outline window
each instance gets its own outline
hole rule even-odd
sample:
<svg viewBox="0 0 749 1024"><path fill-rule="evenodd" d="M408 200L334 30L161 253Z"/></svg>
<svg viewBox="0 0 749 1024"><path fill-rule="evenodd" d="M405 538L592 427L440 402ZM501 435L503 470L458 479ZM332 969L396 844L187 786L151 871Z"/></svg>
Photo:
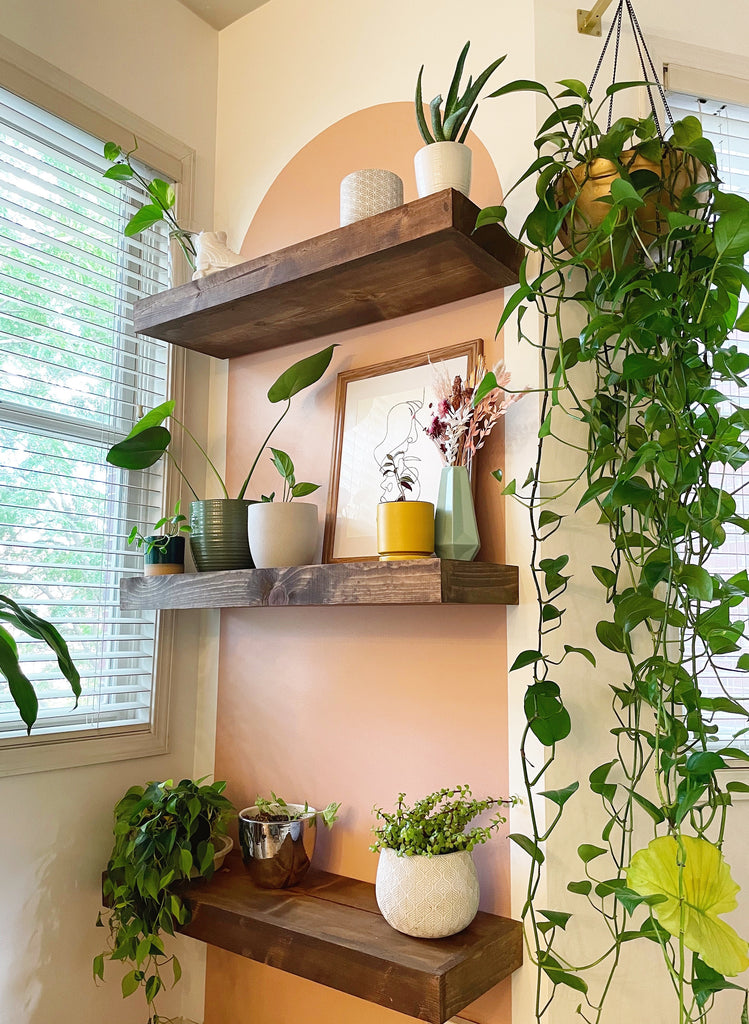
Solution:
<svg viewBox="0 0 749 1024"><path fill-rule="evenodd" d="M81 673L83 693L77 710L52 653L42 644L19 637L22 662L41 699L35 737L74 738L150 730L154 703L153 683L158 621L155 615L119 611L119 581L124 573L139 573L142 556L126 545L131 524L147 527L162 514L163 468L127 475L105 463L106 450L146 409L165 400L169 375L168 345L132 335L132 303L139 297L165 289L169 283L169 238L159 226L132 240L123 237L123 229L138 204L137 187L103 180L102 141L0 88L0 493L0 589L57 624ZM6 687L0 684L0 737L4 745L26 734Z"/></svg>
<svg viewBox="0 0 749 1024"><path fill-rule="evenodd" d="M740 194L749 200L749 107L671 92L668 97L674 120L688 115L697 116L701 121L704 134L713 142L717 157L719 173L724 190ZM727 576L744 569L749 569L749 536L735 528L733 533L729 533L726 544L711 559L710 568ZM728 468L723 486L735 494L738 515L749 518L749 464L738 470ZM738 716L722 715L715 720L721 730L717 742L724 744L729 741L736 731L746 726L746 720ZM725 676L730 694L749 703L749 680L745 674L725 672ZM749 406L749 388L727 388L724 384L723 390L728 392L734 401ZM703 678L703 689L706 695L720 695L715 678L706 673ZM735 343L749 351L749 335L736 332ZM742 736L742 745L749 750L749 733ZM744 616L749 622L749 601L743 605ZM749 636L744 649L749 652ZM749 94L749 82L745 88Z"/></svg>

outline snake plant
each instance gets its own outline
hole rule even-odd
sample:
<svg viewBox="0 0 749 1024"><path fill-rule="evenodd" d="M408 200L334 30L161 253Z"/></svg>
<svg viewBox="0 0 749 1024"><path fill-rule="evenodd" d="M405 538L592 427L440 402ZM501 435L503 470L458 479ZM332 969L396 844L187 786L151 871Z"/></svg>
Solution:
<svg viewBox="0 0 749 1024"><path fill-rule="evenodd" d="M415 103L417 122L422 137L427 145L444 141L465 141L478 108L478 97L481 90L495 70L505 60L505 56L499 58L481 73L474 83L470 75L465 91L459 96L460 88L465 62L470 45L470 41L465 44L458 59L445 103L444 112L442 110L443 99L441 93L430 102L431 133L423 109L422 86L423 64L419 72L416 85Z"/></svg>

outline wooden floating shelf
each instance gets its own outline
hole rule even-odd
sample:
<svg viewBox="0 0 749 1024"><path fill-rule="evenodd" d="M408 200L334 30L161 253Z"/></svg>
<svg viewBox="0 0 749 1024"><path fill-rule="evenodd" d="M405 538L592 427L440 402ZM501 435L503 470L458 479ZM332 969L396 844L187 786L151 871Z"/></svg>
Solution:
<svg viewBox="0 0 749 1024"><path fill-rule="evenodd" d="M124 578L120 585L120 602L123 610L156 609L182 609L273 606L489 604L518 604L518 567L498 564L429 558L394 562L364 561L270 569L253 569L191 574Z"/></svg>
<svg viewBox="0 0 749 1024"><path fill-rule="evenodd" d="M296 889L260 890L250 881L237 854L233 854L209 883L192 884L187 893L194 917L181 932L239 955L434 1024L441 1024L522 965L523 956L521 923L481 911L467 929L457 935L439 940L413 939L392 929L378 912L373 884L313 869Z"/></svg>
<svg viewBox="0 0 749 1024"><path fill-rule="evenodd" d="M479 209L459 192L449 189L363 220L136 302L134 308L134 331L221 358L240 356L383 321L516 284L523 250L500 225L486 225L473 233Z"/></svg>

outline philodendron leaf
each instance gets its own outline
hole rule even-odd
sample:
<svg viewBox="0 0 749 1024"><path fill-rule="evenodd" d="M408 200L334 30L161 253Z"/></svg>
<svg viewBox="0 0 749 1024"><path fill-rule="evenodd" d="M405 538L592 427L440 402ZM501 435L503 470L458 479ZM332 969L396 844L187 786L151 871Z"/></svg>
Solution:
<svg viewBox="0 0 749 1024"><path fill-rule="evenodd" d="M560 789L541 792L540 795L549 800L561 808L574 794L579 788L579 782L575 781L567 787Z"/></svg>
<svg viewBox="0 0 749 1024"><path fill-rule="evenodd" d="M270 449L273 454L272 463L283 478L288 481L292 479L294 475L294 466L292 460L285 452L271 447Z"/></svg>
<svg viewBox="0 0 749 1024"><path fill-rule="evenodd" d="M104 144L104 157L109 161L115 161L120 155L122 151L119 145L111 141Z"/></svg>
<svg viewBox="0 0 749 1024"><path fill-rule="evenodd" d="M475 392L472 398L471 406L475 409L480 402L489 394L498 387L496 376L492 371L488 371L483 378Z"/></svg>
<svg viewBox="0 0 749 1024"><path fill-rule="evenodd" d="M578 847L578 855L582 861L586 864L608 852L605 848L601 848L590 844L583 844Z"/></svg>
<svg viewBox="0 0 749 1024"><path fill-rule="evenodd" d="M307 482L300 482L293 487L291 492L293 498L297 498L306 496L312 493L318 489L320 485L314 484Z"/></svg>
<svg viewBox="0 0 749 1024"><path fill-rule="evenodd" d="M103 173L103 177L111 180L120 181L127 180L133 177L134 173L130 166L125 163L115 163Z"/></svg>
<svg viewBox="0 0 749 1024"><path fill-rule="evenodd" d="M535 861L539 864L543 863L545 859L544 854L533 840L523 834L515 833L509 835L509 839L516 843L519 846Z"/></svg>
<svg viewBox="0 0 749 1024"><path fill-rule="evenodd" d="M174 187L161 179L155 178L150 183L148 187L149 192L164 208L169 209L174 206L176 197Z"/></svg>
<svg viewBox="0 0 749 1024"><path fill-rule="evenodd" d="M335 345L331 345L325 349L294 364L280 375L278 379L272 384L267 394L269 401L275 403L290 400L294 395L315 383L321 378L330 363Z"/></svg>
<svg viewBox="0 0 749 1024"><path fill-rule="evenodd" d="M147 229L164 218L162 209L154 204L146 204L134 215L124 229L124 233L127 237L131 237Z"/></svg>
<svg viewBox="0 0 749 1024"><path fill-rule="evenodd" d="M171 440L171 435L168 429L160 426L155 426L139 431L113 446L109 451L106 458L109 463L120 468L131 470L143 470L155 464L164 454Z"/></svg>
<svg viewBox="0 0 749 1024"><path fill-rule="evenodd" d="M718 916L736 908L739 887L732 879L729 868L719 849L705 839L688 836L662 836L651 841L646 848L635 853L627 871L627 885L641 895L666 897L653 908L658 921L672 936L679 937L682 919L684 944L698 954L706 964L724 976L735 976L749 967L749 947L733 928Z"/></svg>

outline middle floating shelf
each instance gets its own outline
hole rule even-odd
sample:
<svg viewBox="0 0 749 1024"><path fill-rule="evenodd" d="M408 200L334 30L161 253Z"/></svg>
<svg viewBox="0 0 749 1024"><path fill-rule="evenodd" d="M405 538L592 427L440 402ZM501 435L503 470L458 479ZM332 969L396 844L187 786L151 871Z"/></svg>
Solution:
<svg viewBox="0 0 749 1024"><path fill-rule="evenodd" d="M135 332L225 359L265 350L387 320L516 284L524 249L497 223L474 230L479 209L460 192L449 189L220 271L205 278L139 300L134 307Z"/></svg>
<svg viewBox="0 0 749 1024"><path fill-rule="evenodd" d="M124 578L120 586L120 602L123 610L282 606L481 604L505 605L518 603L518 567L499 564L428 558L388 562L364 561L269 569L250 569L205 573Z"/></svg>

